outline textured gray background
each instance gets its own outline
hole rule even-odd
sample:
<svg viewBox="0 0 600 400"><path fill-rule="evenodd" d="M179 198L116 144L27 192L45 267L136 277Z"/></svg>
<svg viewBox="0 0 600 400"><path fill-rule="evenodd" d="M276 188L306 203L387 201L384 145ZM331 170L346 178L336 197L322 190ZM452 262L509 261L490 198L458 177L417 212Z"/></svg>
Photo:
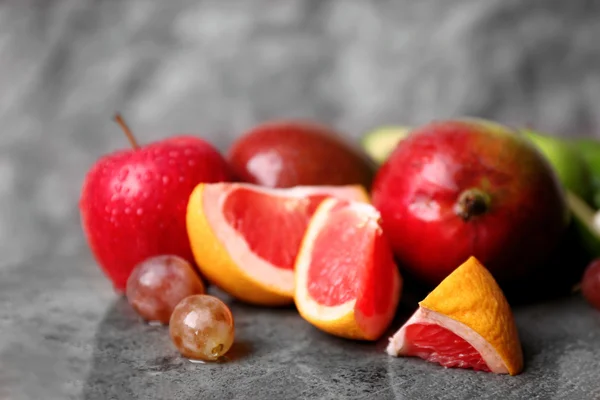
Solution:
<svg viewBox="0 0 600 400"><path fill-rule="evenodd" d="M77 202L84 173L99 155L128 145L110 118L116 110L121 111L143 143L181 132L202 134L224 151L233 138L257 122L279 117L307 117L331 124L356 139L367 129L386 123L418 124L434 119L468 114L492 118L511 124L529 123L558 135L600 135L600 2L579 0L475 0L363 1L343 0L297 1L273 0L167 1L5 0L0 5L0 300L0 396L12 399L78 398L85 392L89 398L111 398L97 387L110 387L111 379L97 381L96 368L118 369L119 357L132 349L103 353L98 348L128 328L109 288L91 260L79 229ZM572 375L578 360L598 360L598 337L581 331L571 341L562 336L556 351L545 357L566 355L565 365L557 358L550 381L528 381L557 386L536 398L598 398L597 377ZM575 301L582 328L599 327L598 317ZM561 322L550 318L552 307L530 310L546 327ZM381 395L419 398L409 391L394 391L391 384ZM132 378L124 387L143 387L143 374ZM455 384L458 399L469 395ZM571 346L578 346L573 354L565 351ZM135 398L126 391L119 398ZM113 319L120 329L110 330Z"/></svg>

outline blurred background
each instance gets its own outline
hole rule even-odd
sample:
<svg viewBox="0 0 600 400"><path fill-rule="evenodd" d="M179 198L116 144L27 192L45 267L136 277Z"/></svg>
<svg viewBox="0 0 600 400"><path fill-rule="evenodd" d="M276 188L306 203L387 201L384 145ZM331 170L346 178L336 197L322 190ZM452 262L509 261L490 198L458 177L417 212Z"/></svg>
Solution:
<svg viewBox="0 0 600 400"><path fill-rule="evenodd" d="M600 136L600 2L583 0L446 0L442 1L276 0L156 1L146 0L99 1L83 0L7 0L0 2L0 260L0 265L13 265L26 258L88 251L80 231L77 204L81 183L88 168L100 155L129 145L111 118L119 110L142 143L179 133L201 134L224 151L234 138L253 125L269 119L293 117L313 119L334 126L354 140L379 124L420 124L434 119L465 115L486 117L510 124L528 124L558 136Z"/></svg>

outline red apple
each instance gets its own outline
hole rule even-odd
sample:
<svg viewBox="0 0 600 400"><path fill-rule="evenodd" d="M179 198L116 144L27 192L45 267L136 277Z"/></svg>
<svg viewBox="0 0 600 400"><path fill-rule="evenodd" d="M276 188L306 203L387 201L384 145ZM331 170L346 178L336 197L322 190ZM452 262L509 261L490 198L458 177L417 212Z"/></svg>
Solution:
<svg viewBox="0 0 600 400"><path fill-rule="evenodd" d="M137 145L133 136L118 115L117 120L131 141L133 149L118 151L104 156L95 163L87 174L83 186L79 205L83 229L92 252L99 264L118 292L123 292L128 278L135 265L152 256L164 254L177 255L194 264L186 229L185 216L188 197L199 182L215 182L232 180L229 168L221 154L209 143L197 137L184 135L176 136L141 147Z"/></svg>
<svg viewBox="0 0 600 400"><path fill-rule="evenodd" d="M514 282L527 276L546 261L560 241L569 221L569 214L560 184L553 170L542 155L528 140L504 126L483 120L473 119L458 119L431 123L417 129L398 145L376 176L372 191L372 202L381 212L383 227L389 237L397 257L405 269L422 281L432 285L437 284L471 255L481 260L501 283Z"/></svg>
<svg viewBox="0 0 600 400"><path fill-rule="evenodd" d="M228 154L228 159L235 175L244 181L270 187L289 187L301 185L342 185L359 184L370 188L374 174L374 164L362 150L352 145L337 132L326 126L308 121L292 120L279 120L261 124L242 135L231 147Z"/></svg>

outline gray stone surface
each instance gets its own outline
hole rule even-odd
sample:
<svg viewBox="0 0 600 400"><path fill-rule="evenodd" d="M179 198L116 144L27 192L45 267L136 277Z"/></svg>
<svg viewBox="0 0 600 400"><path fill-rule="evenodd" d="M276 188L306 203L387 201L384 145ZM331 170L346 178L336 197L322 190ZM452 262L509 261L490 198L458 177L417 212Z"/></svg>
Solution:
<svg viewBox="0 0 600 400"><path fill-rule="evenodd" d="M372 126L388 123L418 124L436 118L464 115L488 117L510 124L528 123L558 135L600 135L600 3L586 0L475 0L363 1L345 0L297 1L242 0L200 1L3 0L0 5L0 399L256 398L484 398L599 399L599 317L576 298L517 309L528 365L526 373L514 379L460 371L446 371L416 361L387 359L377 348L336 340L315 332L291 311L270 312L235 305L240 339L249 352L229 365L194 366L177 358L161 329L141 326L122 302L117 300L89 256L79 225L77 202L84 173L99 155L127 145L111 118L115 111L121 111L143 143L183 131L203 135L224 151L237 135L258 122L279 117L305 117L331 124L355 139Z"/></svg>
<svg viewBox="0 0 600 400"><path fill-rule="evenodd" d="M393 358L384 353L385 338L375 344L365 344L338 339L319 332L301 319L293 309L267 310L230 302L236 320L237 342L231 353L231 362L218 364L193 364L180 357L170 342L167 328L148 326L139 320L124 299L116 296L87 255L67 258L40 258L5 268L0 273L0 398L20 400L89 399L349 399L516 399L556 399L591 400L600 398L600 314L589 307L577 296L534 305L516 307L515 311L525 355L526 369L521 375L513 377L444 368L415 359ZM402 309L393 328L397 328L406 317L408 310Z"/></svg>

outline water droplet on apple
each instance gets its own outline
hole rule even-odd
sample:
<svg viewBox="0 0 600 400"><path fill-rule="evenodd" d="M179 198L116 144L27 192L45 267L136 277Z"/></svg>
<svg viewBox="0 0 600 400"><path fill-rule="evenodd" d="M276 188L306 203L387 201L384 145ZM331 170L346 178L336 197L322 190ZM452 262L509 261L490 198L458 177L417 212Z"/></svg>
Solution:
<svg viewBox="0 0 600 400"><path fill-rule="evenodd" d="M112 209L111 213L112 215L116 215L118 214L118 210L116 209Z"/></svg>
<svg viewBox="0 0 600 400"><path fill-rule="evenodd" d="M191 166L195 166L196 164L197 163L193 160L188 160L188 165Z"/></svg>
<svg viewBox="0 0 600 400"><path fill-rule="evenodd" d="M175 165L176 161L173 159L169 159L168 162L169 165Z"/></svg>
<svg viewBox="0 0 600 400"><path fill-rule="evenodd" d="M140 216L143 214L143 210L142 208L138 208L136 211L136 213L139 217Z"/></svg>
<svg viewBox="0 0 600 400"><path fill-rule="evenodd" d="M119 180L123 181L127 179L129 173L129 169L128 168L124 168L119 171L119 175L118 176Z"/></svg>
<svg viewBox="0 0 600 400"><path fill-rule="evenodd" d="M163 184L165 184L165 185L169 183L169 177L167 176L163 176L162 179Z"/></svg>
<svg viewBox="0 0 600 400"><path fill-rule="evenodd" d="M146 171L143 175L143 180L146 181L150 181L152 178L152 174L148 171Z"/></svg>
<svg viewBox="0 0 600 400"><path fill-rule="evenodd" d="M181 176L178 178L179 182L184 182L185 180L186 179L182 176Z"/></svg>
<svg viewBox="0 0 600 400"><path fill-rule="evenodd" d="M188 156L192 154L192 150L190 149L185 149L184 151L184 155Z"/></svg>
<svg viewBox="0 0 600 400"><path fill-rule="evenodd" d="M158 210L162 210L163 209L163 205L162 204L158 204L157 207Z"/></svg>
<svg viewBox="0 0 600 400"><path fill-rule="evenodd" d="M105 206L105 212L107 213L111 213L111 209L110 206L106 205L108 206Z"/></svg>
<svg viewBox="0 0 600 400"><path fill-rule="evenodd" d="M126 213L127 215L131 213L131 209L128 207L126 207L124 211L125 215Z"/></svg>
<svg viewBox="0 0 600 400"><path fill-rule="evenodd" d="M176 151L173 150L169 152L169 157L175 158L179 156L179 153Z"/></svg>
<svg viewBox="0 0 600 400"><path fill-rule="evenodd" d="M118 198L119 197L118 194L114 193L115 194L112 194L110 201L115 202Z"/></svg>

